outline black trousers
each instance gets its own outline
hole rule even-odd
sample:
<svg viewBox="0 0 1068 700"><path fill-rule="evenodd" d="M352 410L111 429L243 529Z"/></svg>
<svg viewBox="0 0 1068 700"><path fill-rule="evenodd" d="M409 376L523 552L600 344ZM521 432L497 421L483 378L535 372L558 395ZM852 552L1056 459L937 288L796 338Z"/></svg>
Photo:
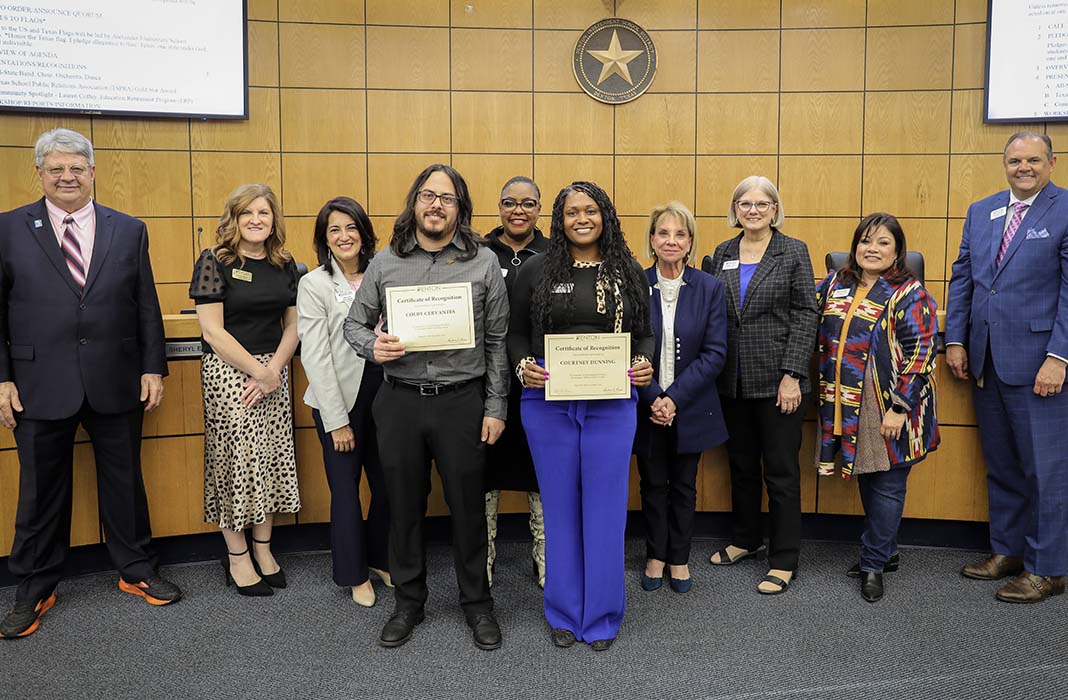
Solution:
<svg viewBox="0 0 1068 700"><path fill-rule="evenodd" d="M143 408L117 414L98 414L86 401L74 416L57 420L38 420L19 418L14 433L20 465L20 477L14 541L8 562L10 571L18 581L16 601L34 601L48 596L56 587L62 575L70 544L74 439L79 424L83 425L91 438L95 458L99 512L109 556L123 578L137 583L153 575L158 561L151 547L151 530L140 460Z"/></svg>
<svg viewBox="0 0 1068 700"><path fill-rule="evenodd" d="M319 410L312 410L313 420L322 446L326 475L331 494L331 521L330 525L333 580L338 586L358 586L368 580L368 566L388 571L389 504L371 405L382 382L382 369L367 362L356 401L349 414L349 424L355 435L355 449L350 452L337 452L331 435L324 430ZM365 524L360 499L360 483L362 470L366 471L372 497Z"/></svg>
<svg viewBox="0 0 1068 700"><path fill-rule="evenodd" d="M770 525L768 556L770 568L792 571L797 569L801 534L800 467L798 458L802 437L802 423L808 395L804 395L799 409L792 414L784 414L775 406L776 398L739 399L721 398L729 435L727 446L731 477L731 487L734 522L733 546L753 550L763 543L761 508L763 462L763 483L767 488Z"/></svg>
<svg viewBox="0 0 1068 700"><path fill-rule="evenodd" d="M395 610L421 610L427 599L424 523L428 495L431 488L431 459L436 464L451 517L454 560L461 605L468 616L491 611L493 606L487 574L487 536L484 493L485 444L480 441L484 405L481 386L477 381L438 396L421 396L418 391L391 384L387 378L374 401L373 411L390 503L390 572L394 584Z"/></svg>
<svg viewBox="0 0 1068 700"><path fill-rule="evenodd" d="M696 506L696 482L700 453L678 453L677 448L677 425L659 426L650 426L650 450L648 456L639 455L637 459L640 478L641 501L646 533L646 557L666 562L670 565L686 565L689 559Z"/></svg>

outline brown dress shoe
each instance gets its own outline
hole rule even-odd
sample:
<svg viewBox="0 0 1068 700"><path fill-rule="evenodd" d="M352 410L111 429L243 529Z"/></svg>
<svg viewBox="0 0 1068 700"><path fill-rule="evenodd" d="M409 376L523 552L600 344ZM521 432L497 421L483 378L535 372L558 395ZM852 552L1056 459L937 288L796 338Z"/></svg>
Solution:
<svg viewBox="0 0 1068 700"><path fill-rule="evenodd" d="M998 589L995 597L999 600L1012 603L1035 603L1043 601L1052 595L1059 595L1065 592L1065 577L1038 576L1024 570L1007 584Z"/></svg>
<svg viewBox="0 0 1068 700"><path fill-rule="evenodd" d="M993 553L988 559L966 565L961 568L961 574L967 578L982 580L998 580L1008 576L1013 576L1023 571L1023 557L1012 557Z"/></svg>

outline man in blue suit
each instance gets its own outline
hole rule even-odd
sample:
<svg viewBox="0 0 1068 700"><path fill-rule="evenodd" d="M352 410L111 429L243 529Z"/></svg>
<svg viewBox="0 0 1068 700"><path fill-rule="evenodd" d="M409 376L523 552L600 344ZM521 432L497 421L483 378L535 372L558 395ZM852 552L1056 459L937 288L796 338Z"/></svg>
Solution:
<svg viewBox="0 0 1068 700"><path fill-rule="evenodd" d="M142 412L156 408L162 397L166 362L163 324L149 261L147 231L143 222L93 202L94 161L92 145L83 135L58 128L39 137L34 154L45 198L0 215L0 424L14 432L20 467L19 496L9 569L18 581L14 607L0 622L0 636L6 639L23 637L37 630L42 615L57 601L55 592L69 550L73 449L77 426L84 426L92 441L96 463L99 510L109 553L120 574L119 588L157 606L177 601L182 591L157 573L140 462Z"/></svg>
<svg viewBox="0 0 1068 700"><path fill-rule="evenodd" d="M1068 432L1068 392L1063 392L1068 358L1068 192L1049 182L1056 161L1048 135L1022 131L1009 138L1003 160L1010 188L970 205L958 257L952 268L946 323L947 362L957 379L975 376L974 399L988 479L991 557L962 567L964 577L993 581L1011 575L1015 578L997 590L998 600L1031 604L1064 592L1068 553L1068 455L1063 441Z"/></svg>

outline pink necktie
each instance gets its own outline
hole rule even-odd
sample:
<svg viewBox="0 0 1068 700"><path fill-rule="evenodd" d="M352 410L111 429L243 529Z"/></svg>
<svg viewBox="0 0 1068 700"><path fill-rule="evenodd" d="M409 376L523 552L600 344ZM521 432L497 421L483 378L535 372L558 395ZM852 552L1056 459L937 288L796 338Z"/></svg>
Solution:
<svg viewBox="0 0 1068 700"><path fill-rule="evenodd" d="M72 276L79 288L84 288L86 280L85 267L80 245L75 235L72 227L74 220L72 216L66 216L63 221L66 226L61 246L63 253Z"/></svg>
<svg viewBox="0 0 1068 700"><path fill-rule="evenodd" d="M1002 260L1005 255L1007 250L1013 239L1015 234L1021 223L1024 213L1031 206L1023 202L1016 202L1014 205L1014 213L1004 233L1002 242L996 258L996 266L1000 266Z"/></svg>

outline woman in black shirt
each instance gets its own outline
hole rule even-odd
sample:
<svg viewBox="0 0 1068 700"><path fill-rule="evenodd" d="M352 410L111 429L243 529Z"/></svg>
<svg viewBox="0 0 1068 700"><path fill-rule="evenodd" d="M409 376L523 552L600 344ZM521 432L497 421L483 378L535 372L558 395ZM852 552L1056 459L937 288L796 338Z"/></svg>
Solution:
<svg viewBox="0 0 1068 700"><path fill-rule="evenodd" d="M627 399L546 401L544 387L553 380L543 368L545 334L604 333L630 333L632 361L628 372L632 386L647 386L652 378L653 337L650 322L648 281L628 248L613 205L605 192L593 183L575 182L561 191L553 204L549 249L522 266L511 297L512 310L508 340L509 354L523 383L522 416L542 493L546 535L545 613L556 646L568 647L581 639L599 651L611 646L624 615L624 544L630 456L636 425L636 391Z"/></svg>

